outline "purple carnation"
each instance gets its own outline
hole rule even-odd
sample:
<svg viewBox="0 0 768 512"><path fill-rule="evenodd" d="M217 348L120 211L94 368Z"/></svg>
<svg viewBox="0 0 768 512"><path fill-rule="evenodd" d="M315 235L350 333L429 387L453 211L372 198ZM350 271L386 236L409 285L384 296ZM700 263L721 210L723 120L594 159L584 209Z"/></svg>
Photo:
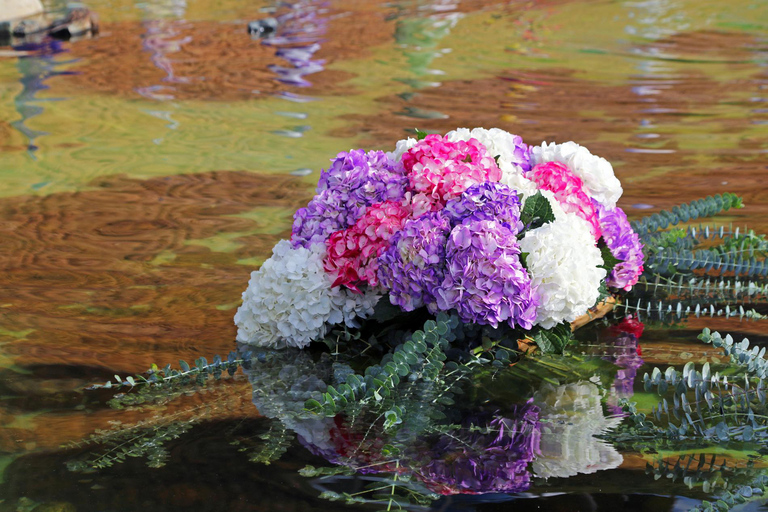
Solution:
<svg viewBox="0 0 768 512"><path fill-rule="evenodd" d="M495 417L489 422L476 417L468 418L465 422L465 426L485 424L491 432L487 434L474 432L468 435L442 436L429 450L430 461L416 472L430 489L441 494L509 492L522 492L530 487L530 474L527 469L539 449L541 431L538 407L529 402L521 406L514 407L510 417Z"/></svg>
<svg viewBox="0 0 768 512"><path fill-rule="evenodd" d="M614 257L620 260L606 280L608 286L629 291L637 282L643 271L644 256L642 251L643 247L638 235L633 231L625 213L620 207L609 209L593 199L597 211L603 239Z"/></svg>
<svg viewBox="0 0 768 512"><path fill-rule="evenodd" d="M436 300L434 292L443 280L445 272L445 247L450 228L448 220L438 212L429 212L416 219L409 219L402 228L390 241L390 245L379 257L379 281L389 293L391 303L399 306L406 311L411 311L426 304L431 312L435 313Z"/></svg>
<svg viewBox="0 0 768 512"><path fill-rule="evenodd" d="M491 220L474 220L470 219L452 229L446 247L447 268L445 278L437 292L437 305L440 310L456 309L462 321L495 326L506 321L511 327L520 326L525 329L530 329L535 321L537 304L528 273L521 263L519 256L521 251L513 232L501 223Z"/></svg>
<svg viewBox="0 0 768 512"><path fill-rule="evenodd" d="M521 202L516 192L504 184L493 182L486 182L469 188L459 197L448 201L443 211L449 218L453 226L459 224L468 219L477 221L484 220L495 220L500 222L510 230L515 237L523 227L520 220Z"/></svg>
<svg viewBox="0 0 768 512"><path fill-rule="evenodd" d="M293 247L308 247L313 243L324 243L331 233L348 228L361 218L368 206L390 200L399 201L403 199L408 181L402 164L392 161L381 151L366 152L360 149L338 154L327 171L322 171L317 189L317 194L306 207L298 210L294 216L292 239Z"/></svg>

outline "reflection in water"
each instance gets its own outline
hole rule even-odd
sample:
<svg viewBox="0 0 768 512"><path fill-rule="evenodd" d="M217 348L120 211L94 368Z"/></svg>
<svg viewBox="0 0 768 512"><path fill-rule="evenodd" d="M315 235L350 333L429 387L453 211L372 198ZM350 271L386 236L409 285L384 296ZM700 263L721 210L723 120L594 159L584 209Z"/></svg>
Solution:
<svg viewBox="0 0 768 512"><path fill-rule="evenodd" d="M530 490L535 478L566 477L619 467L623 458L611 445L594 437L619 426L621 417L605 417L603 410L605 391L594 383L578 379L578 370L570 374L572 381L557 385L539 381L533 369L517 389L506 389L503 396L492 401L465 399L459 404L441 397L460 393L458 387L441 381L403 382L388 397L387 407L401 410L401 423L383 426L375 403L366 406L350 402L344 412L330 418L305 410L306 399L317 399L331 385L339 387L353 371L346 361L323 352L318 358L307 351L289 349L281 351L258 351L258 362L246 372L253 388L253 401L261 414L277 421L296 435L303 446L332 464L353 469L357 474L385 476L392 473L408 483L409 492L427 495L514 493ZM460 385L463 396L469 397L473 387L484 383L467 381ZM333 485L345 487L347 479L337 475ZM524 389L531 385L539 388L526 398ZM535 368L536 364L523 360L517 364ZM318 482L318 486L329 486L329 481ZM522 398L511 398L522 391ZM610 349L610 341L603 346Z"/></svg>
<svg viewBox="0 0 768 512"><path fill-rule="evenodd" d="M431 68L434 60L451 51L450 48L438 49L440 41L448 35L462 17L462 13L452 12L458 5L459 0L434 0L423 3L419 2L417 15L407 17L398 21L394 39L402 49L410 76L395 78L416 90L428 87L440 87L441 83L434 78L443 74L443 70ZM448 119L448 115L436 110L426 110L415 107L406 107L401 114L408 117L424 119ZM411 99L414 93L404 93L400 96L407 101Z"/></svg>
<svg viewBox="0 0 768 512"><path fill-rule="evenodd" d="M182 46L192 41L192 36L177 38L179 31L185 27L183 18L187 7L186 0L161 0L156 2L152 1L136 4L144 12L147 19L143 22L146 32L143 37L143 48L152 54L152 63L167 75L161 81L171 84L184 84L190 82L190 78L179 76L174 72L172 55L180 51ZM158 101L169 101L174 99L175 86L171 85L158 85L138 87L137 92L145 98ZM166 126L169 130L175 130L180 126L178 121L174 120L172 110L145 110L149 115L168 122ZM156 138L152 140L156 144L162 143L163 138Z"/></svg>
<svg viewBox="0 0 768 512"><path fill-rule="evenodd" d="M271 64L266 67L275 74L278 82L295 87L308 87L313 84L304 77L324 70L325 59L314 59L314 54L321 48L320 44L327 31L328 25L329 5L328 1L303 0L297 2L281 4L280 8L287 8L288 12L281 14L277 17L277 29L261 41L263 45L276 47L276 56L284 60L288 65ZM290 138L300 138L310 128L309 124L287 129L276 130L271 133ZM314 98L284 91L277 96L289 101L302 103L314 100ZM295 117L305 119L309 116L305 112L293 113ZM285 116L284 112L277 114Z"/></svg>
<svg viewBox="0 0 768 512"><path fill-rule="evenodd" d="M722 3L689 1L517 3L461 1L464 22L456 26L450 3L420 1L397 18L391 4L345 2L330 6L376 13L335 18L320 2L292 2L281 30L294 41L275 39L268 46L249 40L241 25L253 8L238 2L238 14L217 19L231 4L214 2L216 14L186 26L184 2L142 4L144 40L138 41L141 26L109 6L113 34L71 46L80 57L79 76L56 80L59 46L44 47L39 55L3 61L4 119L17 119L15 130L0 122L4 158L13 161L15 148L43 146L60 160L60 177L79 192L7 199L0 202L3 255L0 292L2 365L23 368L3 373L0 411L3 452L25 455L4 474L16 495L79 496L78 510L133 510L164 493L215 503L225 488L229 498L256 478L261 494L282 493L273 506L289 506L303 484L301 500L317 496L294 472L310 456L294 447L283 464L231 471L231 459L217 459L187 440L170 449L175 470L150 472L133 465L119 481L109 472L84 485L82 474L60 483L60 443L81 439L120 415L104 408L101 397L84 399L77 389L88 382L165 363L229 350L234 336L231 317L249 269L267 254L307 192L295 181L249 173L215 173L211 169L283 170L285 154L301 154L296 166L314 166L341 148L334 136L367 138L355 146L389 146L413 125L402 115L421 116L419 128L444 132L458 125L499 126L536 140L579 140L616 163L617 173L628 180L625 201L639 210L656 209L728 188L746 195L747 209L732 214L765 232L765 191L756 186L765 174L765 43L759 22L766 10L755 2ZM582 380L535 388L538 419L540 453L525 469L536 492L537 476L553 476L546 485L566 485L554 477L614 465L617 453L585 433L610 424L593 393L597 385ZM336 464L387 462L380 437L363 437L345 418L287 417L291 410L344 368L331 359L308 362L326 368L314 376L295 359L278 371L273 410L252 395L260 411L286 422L308 449ZM465 461L497 469L516 460L482 459L508 440L466 435L472 450L436 452L453 448L443 432L421 436L418 453L442 461L430 481L460 481L465 488L489 486L482 474L467 476ZM631 394L641 358L636 335L626 331L596 355L620 367L602 381L609 412L616 412L617 399ZM647 462L626 451L621 471L573 480L577 493L627 481L657 495L689 492L666 484L666 474L645 484L639 479ZM671 340L658 325L644 352L649 364L684 366L680 353L692 350L690 335ZM136 90L157 103L146 111L173 127L184 124L175 146L147 144L147 117L135 114ZM25 193L50 170L16 163L30 160L25 154L8 166L5 195ZM530 10L537 46L531 54L509 53L523 38L511 22ZM520 415L500 405L475 414L485 424L521 424ZM259 145L264 130L283 129L282 135L305 135L310 121L318 136L300 148L296 138ZM718 329L764 332L762 324L738 324L720 318ZM129 500L122 490L140 487L138 474L151 481L147 495ZM42 116L38 95L78 98L46 106ZM225 135L215 139L198 126L217 124ZM114 498L101 507L87 502L91 495ZM334 69L317 74L327 50ZM194 171L204 174L147 179L150 173L170 175ZM356 52L347 52L341 40L355 42ZM588 450L583 462L565 456ZM611 491L621 501L626 485ZM315 510L341 509L323 502ZM522 411L527 400L509 401ZM287 125L272 127L277 114ZM715 323L701 320L688 330ZM127 177L92 178L124 172ZM562 502L573 509L573 493ZM384 480L386 471L366 475ZM581 52L597 46L606 53ZM221 431L200 429L213 438Z"/></svg>
<svg viewBox="0 0 768 512"><path fill-rule="evenodd" d="M173 68L172 54L178 52L182 46L192 41L190 35L179 39L175 39L179 34L179 30L184 28L184 17L187 5L185 0L162 0L158 2L149 2L136 4L144 12L147 19L143 22L146 32L143 38L143 48L152 54L151 60L155 66L166 73L163 82L172 83L189 83L189 78L177 76ZM173 91L175 87L164 85L155 85L137 88L137 92L147 98L161 101L174 99Z"/></svg>
<svg viewBox="0 0 768 512"><path fill-rule="evenodd" d="M29 53L19 55L17 66L21 76L22 91L15 97L15 106L22 119L10 123L13 127L23 134L27 140L27 150L34 160L34 152L38 149L35 143L37 138L49 132L34 130L26 125L28 120L42 114L43 108L37 104L43 101L55 101L59 99L48 98L43 100L36 97L37 93L48 88L44 81L53 76L69 74L65 72L55 70L66 63L55 60L55 55L66 52L61 42L48 36L39 42L27 42L13 47L16 51Z"/></svg>
<svg viewBox="0 0 768 512"><path fill-rule="evenodd" d="M580 474L590 474L598 471L616 468L622 463L623 458L613 446L594 437L617 427L622 421L621 417L606 418L603 413L600 388L592 382L579 382L556 387L547 384L535 394L535 401L540 407L540 416L543 423L540 446L540 453L533 462L532 468L536 475L543 478L557 477L564 478Z"/></svg>

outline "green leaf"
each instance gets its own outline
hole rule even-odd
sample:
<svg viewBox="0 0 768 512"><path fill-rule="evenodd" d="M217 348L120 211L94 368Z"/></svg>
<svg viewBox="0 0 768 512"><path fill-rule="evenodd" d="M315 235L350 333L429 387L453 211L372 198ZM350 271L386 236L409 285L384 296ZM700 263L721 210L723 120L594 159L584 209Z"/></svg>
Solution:
<svg viewBox="0 0 768 512"><path fill-rule="evenodd" d="M616 265L623 261L613 256L613 255L608 247L604 245L600 246L601 254L604 263L599 268L604 268L609 275L611 273Z"/></svg>
<svg viewBox="0 0 768 512"><path fill-rule="evenodd" d="M547 223L556 220L548 199L539 192L535 194L526 198L521 215L521 220L528 229L535 229Z"/></svg>
<svg viewBox="0 0 768 512"><path fill-rule="evenodd" d="M395 319L402 315L402 311L399 307L394 305L388 300L379 300L374 308L374 311L370 318L376 322L383 323Z"/></svg>
<svg viewBox="0 0 768 512"><path fill-rule="evenodd" d="M427 132L421 131L420 129L416 128L414 128L417 140L423 140L428 135Z"/></svg>
<svg viewBox="0 0 768 512"><path fill-rule="evenodd" d="M545 354L549 353L562 354L563 350L570 340L572 334L569 323L564 322L550 329L541 329L533 335L533 339L541 351Z"/></svg>

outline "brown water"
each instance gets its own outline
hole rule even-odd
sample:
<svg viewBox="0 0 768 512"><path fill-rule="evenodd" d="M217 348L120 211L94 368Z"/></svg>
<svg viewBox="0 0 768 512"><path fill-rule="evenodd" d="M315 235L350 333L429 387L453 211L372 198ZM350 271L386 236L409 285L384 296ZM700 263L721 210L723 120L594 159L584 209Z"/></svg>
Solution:
<svg viewBox="0 0 768 512"><path fill-rule="evenodd" d="M496 126L521 135L528 142L575 140L611 161L626 190L619 204L633 217L724 190L742 195L748 207L725 219L768 232L768 4L759 0L533 1L452 0L408 1L345 0L281 2L225 0L92 0L86 5L101 16L102 33L93 39L0 50L0 436L0 472L5 466L2 511L31 503L67 501L80 510L136 510L151 503L162 511L197 505L214 511L220 498L237 510L305 510L329 506L293 472L309 456L298 449L280 468L280 479L257 466L231 462L238 452L217 439L219 430L259 422L245 383L232 383L218 400L196 395L175 406L180 418L206 419L208 427L173 451L181 462L158 478L138 463L96 479L66 473L60 446L81 440L111 421L136 422L147 415L111 410L81 386L158 364L231 351L235 333L232 318L249 275L289 231L292 213L310 198L321 167L339 151L355 147L390 148L412 128L447 131L458 126ZM654 331L643 345L647 363L690 359L665 331ZM685 334L707 326L760 336L764 324L700 319L685 326ZM269 44L246 33L247 21L280 14L284 22ZM671 507L675 499L642 498L637 508ZM609 511L622 497L615 492L597 500ZM627 471L645 466L640 455L624 457ZM567 500L551 499L548 506L568 509Z"/></svg>

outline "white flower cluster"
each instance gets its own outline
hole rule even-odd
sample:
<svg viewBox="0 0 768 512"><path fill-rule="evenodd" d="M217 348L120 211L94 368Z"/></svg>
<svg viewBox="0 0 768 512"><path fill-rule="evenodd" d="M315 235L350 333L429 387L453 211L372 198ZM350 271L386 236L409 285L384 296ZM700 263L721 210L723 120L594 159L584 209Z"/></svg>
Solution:
<svg viewBox="0 0 768 512"><path fill-rule="evenodd" d="M611 164L606 159L593 155L584 147L574 142L570 141L562 144L551 143L533 147L531 155L531 165L537 165L543 163L556 161L567 165L575 175L581 178L588 191L589 196L593 198L608 208L614 208L623 191L620 182L615 175Z"/></svg>
<svg viewBox="0 0 768 512"><path fill-rule="evenodd" d="M243 301L234 318L238 328L237 341L264 347L277 348L288 346L302 348L326 333L328 324L345 323L350 326L356 326L356 317L365 317L371 314L380 295L372 291L362 294L354 294L338 287L332 288L331 278L322 267L326 248L321 244L313 245L311 249L292 247L289 241L283 239L274 247L272 257L267 260L258 271L253 271L247 290L242 294Z"/></svg>
<svg viewBox="0 0 768 512"><path fill-rule="evenodd" d="M472 137L481 143L492 157L498 157L499 166L501 167L502 163L508 164L509 171L522 175L523 170L518 166L512 163L517 160L514 153L516 147L515 140L516 136L508 132L498 128L485 129L483 128L461 128L448 132L443 138L451 142L462 141L467 141Z"/></svg>
<svg viewBox="0 0 768 512"><path fill-rule="evenodd" d="M525 177L521 168L517 165L499 160L499 167L502 172L500 183L507 186L513 190L517 191L521 196L522 202L529 196L533 195L539 191L537 184Z"/></svg>
<svg viewBox="0 0 768 512"><path fill-rule="evenodd" d="M624 459L614 447L594 437L618 426L623 421L620 417L606 418L603 413L599 387L590 382L579 382L556 387L547 385L534 395L534 402L539 406L542 429L540 441L540 453L532 463L532 468L537 477L544 478L556 477L561 478L573 476L580 473L587 474L618 467Z"/></svg>
<svg viewBox="0 0 768 512"><path fill-rule="evenodd" d="M397 141L395 151L386 153L387 157L394 162L400 162L402 159L402 155L407 151L412 148L418 143L417 139L412 138L408 138Z"/></svg>
<svg viewBox="0 0 768 512"><path fill-rule="evenodd" d="M600 267L603 263L600 251L597 247L588 223L574 214L566 214L559 208L555 208L555 202L550 198L557 219L533 230L528 231L520 242L522 253L528 253L526 261L531 278L531 286L535 288L538 301L536 324L548 329L564 321L571 322L594 306L599 296L600 283L606 276L606 270Z"/></svg>

